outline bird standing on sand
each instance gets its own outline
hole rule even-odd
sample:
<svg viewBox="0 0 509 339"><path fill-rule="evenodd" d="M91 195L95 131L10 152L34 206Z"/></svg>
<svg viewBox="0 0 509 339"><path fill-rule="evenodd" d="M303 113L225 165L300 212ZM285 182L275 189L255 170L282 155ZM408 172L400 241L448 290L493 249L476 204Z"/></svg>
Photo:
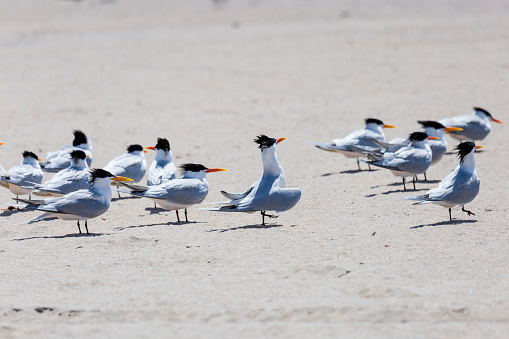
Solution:
<svg viewBox="0 0 509 339"><path fill-rule="evenodd" d="M274 139L262 134L256 137L254 141L258 144L261 151L263 170L262 177L253 184L244 192L239 194L222 191L220 192L231 201L221 203L223 206L211 208L204 208L207 210L225 212L242 212L251 213L260 211L262 216L262 225L265 225L265 217L275 218L276 216L267 214L266 211L274 211L277 213L287 211L296 205L300 199L301 195L300 189L294 188L286 188L286 182L283 170L278 160L276 153L276 145L287 138Z"/></svg>
<svg viewBox="0 0 509 339"><path fill-rule="evenodd" d="M18 204L19 207L45 212L45 213L27 222L53 217L57 217L64 220L77 220L78 232L81 233L80 224L80 220L85 220L85 226L87 234L89 233L88 228L88 220L101 215L106 212L109 208L112 196L111 186L110 188L111 181L133 181L128 178L116 176L103 169L93 169L91 172L90 187L86 189L82 189L65 195L61 197L50 198L43 200L36 200L14 199L23 204Z"/></svg>
<svg viewBox="0 0 509 339"><path fill-rule="evenodd" d="M30 187L34 184L41 184L43 177L43 173L40 166L38 156L32 152L26 151L22 152L23 160L21 164L13 167L7 172L0 173L0 186L7 188L17 197L20 195L29 195L31 198L31 191Z"/></svg>
<svg viewBox="0 0 509 339"><path fill-rule="evenodd" d="M33 194L39 196L50 196L59 197L64 195L81 189L85 189L89 187L89 182L91 178L90 170L86 162L87 157L84 151L80 150L74 150L70 153L71 157L71 165L67 168L60 171L55 174L52 179L42 184L38 184L33 187L34 191Z"/></svg>
<svg viewBox="0 0 509 339"><path fill-rule="evenodd" d="M406 191L405 177L413 176L413 184L415 190L415 175L425 173L431 164L432 158L431 150L427 139L434 140L439 139L436 137L428 137L427 133L419 132L412 132L409 136L410 145L401 147L394 152L385 151L384 153L374 154L368 154L368 159L367 163L383 168L391 170L393 175L402 177L404 188Z"/></svg>
<svg viewBox="0 0 509 339"><path fill-rule="evenodd" d="M477 140L483 140L491 132L491 121L501 124L503 124L503 122L497 119L493 118L491 114L482 108L474 107L474 112L469 115L465 115L439 120L439 122L445 126L450 126L462 128L462 131L450 133L451 136L456 139L461 141L466 140L476 141Z"/></svg>
<svg viewBox="0 0 509 339"><path fill-rule="evenodd" d="M186 222L188 222L187 212L187 208L193 205L201 203L206 197L209 190L209 186L206 177L207 173L222 171L226 171L226 169L218 168L208 168L200 164L195 164L189 163L180 166L183 175L182 178L171 180L159 185L151 186L146 186L123 183L129 189L116 189L118 191L141 197L148 198L160 205L163 209L176 211L177 221L180 222L178 210L185 209L185 214Z"/></svg>
<svg viewBox="0 0 509 339"><path fill-rule="evenodd" d="M89 167L91 166L92 158L92 147L90 139L80 130L76 130L72 133L74 134L74 138L72 146L66 145L56 151L48 152L46 162L41 163L42 170L48 172L57 172L63 169L68 168L71 164L70 151L77 149L84 151L88 157L86 160Z"/></svg>
<svg viewBox="0 0 509 339"><path fill-rule="evenodd" d="M175 166L172 161L172 154L170 149L170 145L167 139L163 138L158 138L156 146L145 147L148 149L156 151L155 158L150 167L148 171L147 180L147 186L159 185L163 183L176 178L176 174L177 170Z"/></svg>
<svg viewBox="0 0 509 339"><path fill-rule="evenodd" d="M337 152L342 154L349 158L356 158L359 170L361 170L359 163L359 157L363 157L366 155L362 152L368 147L369 148L378 149L377 145L371 140L373 139L381 141L385 141L385 136L382 128L396 128L396 126L384 124L381 120L369 118L365 120L365 128L363 129L357 130L351 133L344 138L332 140L332 143L328 143L310 142L320 149L326 151L333 152Z"/></svg>
<svg viewBox="0 0 509 339"><path fill-rule="evenodd" d="M121 176L130 178L134 183L138 183L144 177L147 168L147 164L144 153L146 152L141 145L136 144L128 146L126 153L115 158L108 163L104 168L104 170L108 171L116 176ZM116 186L120 186L116 182L112 182Z"/></svg>
<svg viewBox="0 0 509 339"><path fill-rule="evenodd" d="M475 149L483 148L481 146L477 146L472 142L464 142L459 144L456 148L459 159L459 164L454 171L449 174L442 180L437 188L430 190L424 195L413 196L402 198L408 200L418 200L414 205L432 203L448 208L449 210L450 221L452 221L451 208L458 205L462 205L462 211L470 215L476 215L470 211L464 209L464 205L473 201L479 192L480 182L477 176L474 158L474 153Z"/></svg>

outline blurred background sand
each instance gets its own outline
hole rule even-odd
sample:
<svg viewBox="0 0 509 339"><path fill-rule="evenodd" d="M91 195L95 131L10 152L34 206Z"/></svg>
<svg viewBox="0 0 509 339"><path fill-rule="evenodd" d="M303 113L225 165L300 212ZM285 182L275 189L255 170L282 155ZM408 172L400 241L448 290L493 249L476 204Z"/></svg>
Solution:
<svg viewBox="0 0 509 339"><path fill-rule="evenodd" d="M484 151L475 155L482 192L467 208L477 213L470 218L456 207L452 216L461 221L449 224L447 209L436 206L414 206L402 199L400 180L384 170L357 172L354 160L317 150L305 141L327 141L363 127L363 118L376 117L399 128L385 132L389 139L420 129L416 121L471 113L473 105L483 107L502 121L509 122L506 108L509 85L509 4L504 1L263 1L136 1L132 0L32 1L0 1L0 142L0 163L7 169L19 163L24 148L45 158L46 153L72 141L72 130L81 129L93 140L95 167L103 166L133 142L152 147L159 136L169 138L175 163L196 162L206 166L228 168L229 172L210 174L208 203L223 200L218 190L242 191L261 175L260 153L252 139L259 133L289 138L277 147L289 187L299 187L304 195L297 206L261 228L259 214L219 214L190 208L190 223L177 223L174 212L153 213L151 201L136 199L115 200L106 214L89 222L90 236L77 236L75 222L58 220L16 225L37 215L32 212L2 211L0 219L0 337L231 337L428 337L506 337L509 330L509 247L507 205L508 129L497 124L483 143ZM456 156L449 155L427 172L431 183L417 183L420 194L433 186L457 165ZM11 202L11 192L1 190L0 202Z"/></svg>

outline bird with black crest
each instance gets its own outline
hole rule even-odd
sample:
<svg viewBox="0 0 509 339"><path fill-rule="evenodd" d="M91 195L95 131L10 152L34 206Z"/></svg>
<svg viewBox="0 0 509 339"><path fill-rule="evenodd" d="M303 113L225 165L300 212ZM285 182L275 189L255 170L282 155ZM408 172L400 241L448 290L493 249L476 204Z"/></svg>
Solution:
<svg viewBox="0 0 509 339"><path fill-rule="evenodd" d="M91 167L92 159L92 145L90 140L81 130L76 130L72 133L74 134L74 139L72 145L65 145L57 151L47 152L46 162L41 162L41 167L43 171L50 172L57 172L70 166L71 162L70 152L76 149L84 151L88 157L86 160L89 167Z"/></svg>
<svg viewBox="0 0 509 339"><path fill-rule="evenodd" d="M78 231L81 235L80 220L85 222L85 226L87 234L89 233L88 226L88 220L99 216L103 214L109 209L112 197L111 181L133 181L125 177L116 176L109 172L103 169L93 169L91 172L91 177L88 188L75 191L60 197L54 197L43 200L19 199L15 199L18 203L15 207L20 207L32 210L45 212L43 214L25 222L31 222L42 219L56 217L65 220L77 220Z"/></svg>
<svg viewBox="0 0 509 339"><path fill-rule="evenodd" d="M0 174L0 186L8 189L17 197L20 195L27 195L31 198L31 187L35 184L41 184L43 177L43 173L40 166L38 156L34 153L29 151L25 151L22 153L23 159L21 164L13 167L8 171L3 170Z"/></svg>
<svg viewBox="0 0 509 339"><path fill-rule="evenodd" d="M261 134L254 139L261 152L263 171L262 177L255 182L246 190L242 193L233 193L222 191L221 192L229 201L220 203L220 207L204 208L207 210L223 212L243 212L247 213L260 212L262 216L262 225L265 225L265 217L274 218L278 215L267 214L267 211L273 211L277 214L288 210L292 208L297 204L301 197L301 191L297 188L286 188L286 179L282 168L276 154L276 145L287 138L271 138L265 135Z"/></svg>
<svg viewBox="0 0 509 339"><path fill-rule="evenodd" d="M503 122L494 118L487 110L477 107L473 107L474 112L469 115L463 115L450 118L445 118L438 121L445 126L459 127L463 130L448 134L452 137L460 141L473 141L485 139L491 130L491 121L499 124L503 124Z"/></svg>
<svg viewBox="0 0 509 339"><path fill-rule="evenodd" d="M103 169L104 169L117 176L129 177L135 184L142 180L145 175L147 167L147 163L145 157L146 150L139 144L134 144L127 147L127 152L111 160ZM121 186L118 182L112 180L112 185L117 186Z"/></svg>
<svg viewBox="0 0 509 339"><path fill-rule="evenodd" d="M472 212L464 209L464 205L473 201L478 194L480 186L480 181L477 176L474 158L474 151L483 147L472 142L462 142L455 148L459 159L459 163L455 170L446 176L440 183L437 188L430 190L425 194L421 195L402 198L408 200L418 200L414 205L418 205L432 203L448 208L449 212L450 221L452 221L451 209L455 206L462 205L462 211L469 215L476 215Z"/></svg>
<svg viewBox="0 0 509 339"><path fill-rule="evenodd" d="M33 186L33 194L37 196L44 196L46 197L51 196L58 197L81 189L85 189L89 187L89 182L91 177L90 170L86 161L87 156L83 150L74 150L70 152L71 158L71 164L69 167L58 172L53 176L51 180L41 184L37 184Z"/></svg>
<svg viewBox="0 0 509 339"><path fill-rule="evenodd" d="M172 180L176 178L177 169L173 162L172 158L172 154L169 141L165 138L158 138L155 146L145 147L148 149L155 151L156 153L154 160L151 165L148 171L147 178L147 186L159 185L168 181Z"/></svg>
<svg viewBox="0 0 509 339"><path fill-rule="evenodd" d="M177 221L180 222L179 212L177 211L184 209L186 222L188 222L187 208L194 205L199 204L205 199L209 191L209 185L205 175L208 173L226 171L226 169L218 168L208 168L200 164L188 163L180 166L182 173L182 177L168 181L158 185L150 186L146 186L124 183L122 184L128 189L117 189L117 191L145 198L151 199L164 209L176 211Z"/></svg>
<svg viewBox="0 0 509 339"><path fill-rule="evenodd" d="M384 124L380 119L368 118L365 121L365 125L364 129L356 130L343 138L335 139L330 143L310 142L319 149L326 151L340 153L349 158L356 158L359 171L360 170L359 157L365 157L365 151L373 150L377 150L378 146L373 141L373 140L385 141L385 135L383 131L384 128L397 128L392 125Z"/></svg>

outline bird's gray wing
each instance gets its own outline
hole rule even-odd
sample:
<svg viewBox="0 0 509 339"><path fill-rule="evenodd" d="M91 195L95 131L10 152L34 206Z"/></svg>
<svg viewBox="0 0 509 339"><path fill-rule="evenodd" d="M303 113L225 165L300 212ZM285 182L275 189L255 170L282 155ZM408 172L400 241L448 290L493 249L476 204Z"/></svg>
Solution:
<svg viewBox="0 0 509 339"><path fill-rule="evenodd" d="M176 179L157 186L151 186L142 196L153 199L162 199L169 202L182 205L192 205L201 203L208 193L208 189L199 179Z"/></svg>

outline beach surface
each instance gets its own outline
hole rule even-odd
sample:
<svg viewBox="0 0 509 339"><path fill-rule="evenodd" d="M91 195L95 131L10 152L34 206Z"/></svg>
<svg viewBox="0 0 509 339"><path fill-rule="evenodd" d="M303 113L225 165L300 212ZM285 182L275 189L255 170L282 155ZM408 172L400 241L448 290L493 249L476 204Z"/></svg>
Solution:
<svg viewBox="0 0 509 339"><path fill-rule="evenodd" d="M387 139L406 136L420 128L416 121L471 113L474 106L482 107L501 120L509 123L509 4L504 1L350 1L179 1L133 0L33 1L0 1L0 143L0 162L7 170L20 162L23 150L31 150L44 160L47 153L72 142L72 131L79 128L91 138L94 148L93 167L101 167L131 144L154 146L158 137L168 138L176 165L191 162L229 170L207 175L211 190L203 205L189 208L189 223L177 223L174 211L155 210L151 200L115 196L107 213L87 223L91 235L78 235L75 221L52 220L20 225L39 213L6 209L13 195L5 189L0 190L0 338L38 337L125 338L506 338L509 332L508 127L495 124L475 158L481 188L478 197L466 207L477 215L471 216L454 207L452 224L447 209L436 205L415 206L401 197L425 193L456 167L458 162L452 151L427 171L429 182L417 182L417 191L403 191L401 179L384 170L358 171L355 160L314 148L307 141L330 141L363 127L365 118L374 117L399 128L385 131ZM260 214L217 213L198 209L223 199L219 190L242 192L262 175L261 158L253 137L260 134L288 138L276 147L288 186L302 189L302 197L297 206L262 226ZM449 138L449 151L458 143ZM155 155L146 154L149 165Z"/></svg>

